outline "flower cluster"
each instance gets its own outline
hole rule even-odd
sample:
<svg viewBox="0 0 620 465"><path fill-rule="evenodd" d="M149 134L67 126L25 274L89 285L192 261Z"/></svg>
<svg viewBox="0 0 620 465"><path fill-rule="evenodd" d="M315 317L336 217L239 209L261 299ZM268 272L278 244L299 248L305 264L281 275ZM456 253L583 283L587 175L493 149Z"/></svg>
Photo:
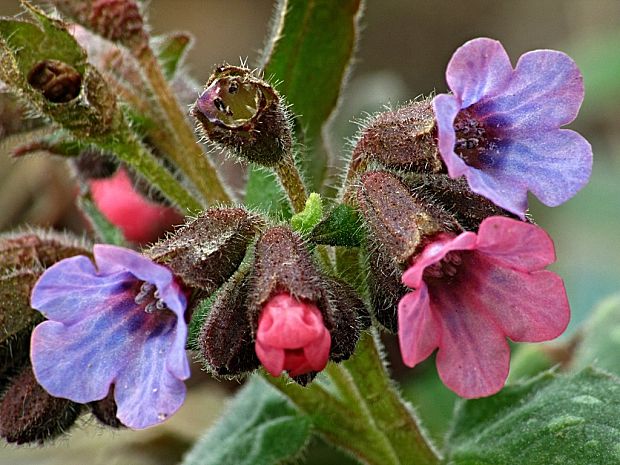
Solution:
<svg viewBox="0 0 620 465"><path fill-rule="evenodd" d="M350 164L356 177L344 199L361 213L366 237L358 243L366 256L366 286L376 322L397 334L404 363L411 368L437 351L436 365L443 383L464 398L493 395L502 388L508 375L510 354L507 340L535 342L551 340L563 333L571 315L562 279L545 268L556 259L550 236L526 218L528 190L550 207L566 201L588 182L593 157L589 144L575 131L560 128L574 120L583 98L583 80L574 62L563 53L546 50L524 54L514 69L500 43L489 39L475 39L458 48L445 73L451 92L381 114L360 136ZM329 364L350 358L361 333L371 322L365 304L353 288L316 260L314 228L298 232L263 215L233 206L209 209L141 253L112 245L94 245L93 259L83 254L52 261L33 287L30 303L46 319L32 331L30 348L32 371L20 374L16 392L27 388L36 398L55 398L44 405L53 412L67 408L78 417L80 404L96 402L93 413L137 430L159 424L177 411L185 399L185 381L190 375L187 353L189 321L197 325L188 347L200 353L207 369L216 376L240 377L262 366L273 377L286 372L296 382L304 386ZM282 162L292 151L290 124L277 92L244 68L224 67L218 69L192 109L207 138L245 159L281 171L295 167ZM125 167L97 165L107 176L85 175L94 200L104 215L135 242L155 241L166 227L181 219L173 209L149 202L133 186ZM130 15L107 34L126 44L142 38L142 23ZM94 18L107 18L126 1L100 2ZM18 402L6 405L6 412L18 411Z"/></svg>
<svg viewBox="0 0 620 465"><path fill-rule="evenodd" d="M559 337L568 324L570 312L563 281L545 268L555 260L554 244L543 230L525 220L528 189L550 207L567 200L586 184L591 173L592 149L585 139L573 130L559 129L574 120L583 99L583 79L573 60L561 52L545 50L523 54L514 70L500 42L484 38L469 41L455 52L445 73L452 94L439 94L431 101L416 102L400 110L383 114L363 132L353 156L354 160L372 159L387 168L400 168L396 174L385 171L367 172L361 176L357 200L372 235L367 244L371 298L378 321L389 329L397 330L404 364L413 367L438 349L436 360L439 375L446 385L462 397L473 398L492 395L503 387L509 371L509 348L506 338L516 341L539 342ZM406 120L413 120L411 134L406 135L417 148L406 151L407 139L391 142Z"/></svg>

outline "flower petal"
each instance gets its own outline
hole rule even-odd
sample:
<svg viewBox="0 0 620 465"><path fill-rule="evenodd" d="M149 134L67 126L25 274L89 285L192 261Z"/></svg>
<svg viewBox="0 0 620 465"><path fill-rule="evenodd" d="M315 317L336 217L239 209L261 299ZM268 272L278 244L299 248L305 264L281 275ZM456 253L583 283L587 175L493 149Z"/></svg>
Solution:
<svg viewBox="0 0 620 465"><path fill-rule="evenodd" d="M438 346L441 339L441 325L431 310L427 285L422 285L418 290L407 294L400 300L398 307L398 332L401 354L405 365L412 367L428 357Z"/></svg>
<svg viewBox="0 0 620 465"><path fill-rule="evenodd" d="M505 266L524 271L538 271L555 261L555 252L553 242L547 233L541 228L531 224L504 217L488 217L481 223L477 236L476 250L490 257L495 262L500 262Z"/></svg>
<svg viewBox="0 0 620 465"><path fill-rule="evenodd" d="M466 173L470 168L454 151L456 140L456 136L454 128L454 122L457 115L460 110L460 106L457 98L451 95L444 94L440 94L433 99L432 104L437 126L438 136L438 149L451 177L456 178Z"/></svg>
<svg viewBox="0 0 620 465"><path fill-rule="evenodd" d="M130 361L133 346L133 342L123 330L122 319L114 318L114 314L126 313L128 304L125 300L108 304L115 308L109 311L103 308L74 324L68 325L53 321L47 321L37 326L33 332L31 342L31 359L35 375L38 381L51 395L69 399L79 403L86 403L104 398L117 375Z"/></svg>
<svg viewBox="0 0 620 465"><path fill-rule="evenodd" d="M104 277L98 276L97 271L91 260L84 256L77 256L62 260L49 268L45 271L34 286L31 296L31 306L40 311L49 319L67 324L71 324L99 311L97 303L115 298L126 291L128 286L134 281L132 276L126 272L119 272L111 276Z"/></svg>
<svg viewBox="0 0 620 465"><path fill-rule="evenodd" d="M115 384L115 399L118 407L117 416L123 424L134 429L140 429L155 425L164 421L179 409L185 398L186 389L184 383L176 376L167 369L167 358L162 355L169 351L178 350L172 343L174 336L174 322L170 324L161 325L156 329L157 335L148 335L139 346L139 350L132 354L130 363L120 372ZM184 346L181 350L182 356L186 358Z"/></svg>
<svg viewBox="0 0 620 465"><path fill-rule="evenodd" d="M298 301L289 294L281 293L271 298L264 307L259 320L259 324L256 338L264 344L281 349L292 349L301 348L321 337L325 328L321 313L314 304Z"/></svg>
<svg viewBox="0 0 620 465"><path fill-rule="evenodd" d="M446 234L440 235L421 252L415 259L413 263L402 276L402 282L409 287L417 289L422 286L423 273L425 268L442 260L450 251L467 250L471 250L475 248L476 240L476 234L471 232L465 232L456 237Z"/></svg>
<svg viewBox="0 0 620 465"><path fill-rule="evenodd" d="M486 313L480 310L470 298L476 296L475 292L464 293L440 291L432 292L431 308L441 316L442 334L436 361L439 375L445 385L462 397L473 398L488 396L498 392L503 387L509 371L510 352L508 344L502 331Z"/></svg>
<svg viewBox="0 0 620 465"><path fill-rule="evenodd" d="M510 80L499 94L475 105L475 113L490 127L498 126L503 134L515 136L521 133L527 137L530 133L540 133L546 130L553 130L573 121L576 117L584 97L584 89L583 78L575 62L563 52L548 50L537 50L522 55Z"/></svg>
<svg viewBox="0 0 620 465"><path fill-rule="evenodd" d="M490 315L507 336L516 342L539 342L554 339L563 333L570 321L570 308L562 279L554 273L547 271L526 272L498 266L491 257L477 253L468 264L468 285L476 295L464 295L462 299L469 300L469 306Z"/></svg>
<svg viewBox="0 0 620 465"><path fill-rule="evenodd" d="M499 206L523 218L527 205L527 189L531 190L547 206L557 206L572 197L588 182L592 167L592 152L590 144L579 134L570 130L557 130L521 139L504 140L496 153L484 155L482 169L470 168L465 174L471 189L475 192L486 197Z"/></svg>
<svg viewBox="0 0 620 465"><path fill-rule="evenodd" d="M126 248L107 244L95 244L93 250L99 274L105 275L128 271L140 280L156 285L158 289L166 288L173 280L173 275L169 269L161 265L157 264L142 254Z"/></svg>
<svg viewBox="0 0 620 465"><path fill-rule="evenodd" d="M327 364L329 357L331 346L331 336L328 330L325 327L322 335L316 340L307 345L303 348L303 352L306 359L312 370L317 372L323 370Z"/></svg>
<svg viewBox="0 0 620 465"><path fill-rule="evenodd" d="M451 90L460 100L461 108L465 108L485 97L494 95L503 89L510 80L513 70L508 55L499 41L486 38L479 38L467 42L454 53L448 65L446 73L446 80Z"/></svg>
<svg viewBox="0 0 620 465"><path fill-rule="evenodd" d="M271 346L261 343L261 341L257 339L255 345L255 351L261 363L272 376L278 376L283 372L285 361L285 353L284 349L275 348Z"/></svg>

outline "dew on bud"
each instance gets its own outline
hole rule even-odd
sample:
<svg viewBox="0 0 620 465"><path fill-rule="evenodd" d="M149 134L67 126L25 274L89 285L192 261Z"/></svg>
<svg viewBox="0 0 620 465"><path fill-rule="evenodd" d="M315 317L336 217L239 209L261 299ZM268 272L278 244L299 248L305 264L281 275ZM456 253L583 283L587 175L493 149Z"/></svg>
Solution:
<svg viewBox="0 0 620 465"><path fill-rule="evenodd" d="M283 161L290 152L292 144L291 128L286 111L277 92L266 82L256 77L249 69L232 66L223 66L217 68L206 84L205 89L197 100L191 112L199 122L199 129L204 137L217 144L243 160L253 162L265 166L273 166Z"/></svg>

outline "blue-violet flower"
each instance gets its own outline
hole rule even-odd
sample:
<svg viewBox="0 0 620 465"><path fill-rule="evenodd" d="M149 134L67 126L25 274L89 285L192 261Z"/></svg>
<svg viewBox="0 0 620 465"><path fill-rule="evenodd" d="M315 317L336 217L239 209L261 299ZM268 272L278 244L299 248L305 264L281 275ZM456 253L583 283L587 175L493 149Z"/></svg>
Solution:
<svg viewBox="0 0 620 465"><path fill-rule="evenodd" d="M550 50L536 50L522 55L514 70L506 52L499 42L485 37L468 41L455 52L447 67L446 80L453 94L440 94L433 99L433 107L437 124L438 148L451 177L456 178L465 175L472 190L488 198L499 206L523 218L527 207L527 190L531 191L547 206L557 206L570 198L587 183L591 173L592 157L591 146L580 134L560 127L574 121L584 97L583 79L574 61L564 53Z"/></svg>
<svg viewBox="0 0 620 465"><path fill-rule="evenodd" d="M158 424L174 413L184 401L186 388L183 381L189 377L189 366L185 350L187 327L184 317L186 296L168 269L131 250L109 245L94 245L95 266L86 256L77 256L60 261L45 271L34 287L31 298L32 307L42 312L48 320L36 327L32 335L31 356L34 373L38 381L51 395L82 403L104 399L113 386L118 419L129 428L139 429Z"/></svg>

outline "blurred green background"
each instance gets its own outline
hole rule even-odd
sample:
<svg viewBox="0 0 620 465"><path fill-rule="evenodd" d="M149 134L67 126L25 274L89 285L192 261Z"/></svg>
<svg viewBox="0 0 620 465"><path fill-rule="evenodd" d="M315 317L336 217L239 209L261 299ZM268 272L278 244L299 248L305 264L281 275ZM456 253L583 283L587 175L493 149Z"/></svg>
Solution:
<svg viewBox="0 0 620 465"><path fill-rule="evenodd" d="M591 183L572 200L552 210L531 199L533 216L555 239L558 261L554 268L565 280L573 312L569 334L583 321L594 304L609 294L620 290L620 71L620 0L425 1L417 0L369 0L367 5L362 37L351 78L332 128L331 141L336 153L347 151L346 139L354 135L357 127L354 123L388 103L393 105L432 91L445 92L444 69L453 51L469 38L486 36L501 40L514 62L523 52L540 48L560 49L572 56L583 71L587 96L577 121L570 126L591 141L596 159ZM28 464L170 464L217 414L234 385L215 382L199 375L194 378L192 394L180 413L163 427L141 433L110 433L92 425L73 434L73 438L59 440L56 451L6 448L0 450L0 464ZM266 0L151 0L148 15L155 34L173 30L188 30L197 38L186 68L200 82L207 78L214 65L224 62L238 64L241 58L255 63L267 32L274 2ZM71 206L75 188L63 164L43 157L11 162L0 146L0 230L9 230L26 223L81 230L80 216ZM397 354L392 358L396 375L403 380L410 401L423 407L421 412L433 434L440 438L451 408L452 396L438 384L432 363L413 371L401 369ZM345 459L317 447L308 461L316 464L345 463ZM11 15L20 12L17 0L0 0L0 15Z"/></svg>

